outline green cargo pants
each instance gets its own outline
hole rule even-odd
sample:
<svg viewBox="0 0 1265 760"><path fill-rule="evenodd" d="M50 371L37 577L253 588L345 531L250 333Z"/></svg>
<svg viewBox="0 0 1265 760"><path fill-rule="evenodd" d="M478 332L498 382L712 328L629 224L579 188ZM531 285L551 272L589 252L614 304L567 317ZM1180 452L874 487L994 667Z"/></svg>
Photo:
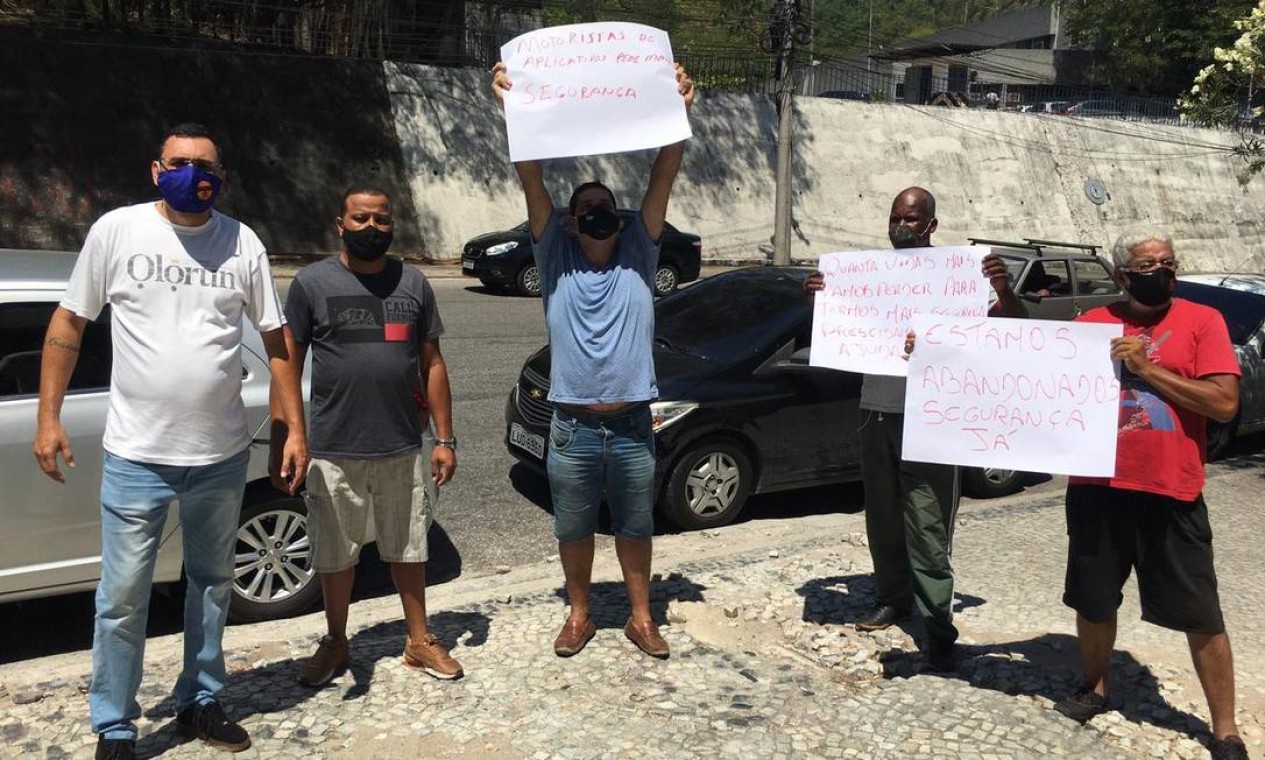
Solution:
<svg viewBox="0 0 1265 760"><path fill-rule="evenodd" d="M878 604L913 611L915 602L931 639L954 642L959 634L952 622L953 576L951 564L951 542L959 496L958 470L956 466L902 461L903 414L861 410L859 434L868 542L875 570Z"/></svg>

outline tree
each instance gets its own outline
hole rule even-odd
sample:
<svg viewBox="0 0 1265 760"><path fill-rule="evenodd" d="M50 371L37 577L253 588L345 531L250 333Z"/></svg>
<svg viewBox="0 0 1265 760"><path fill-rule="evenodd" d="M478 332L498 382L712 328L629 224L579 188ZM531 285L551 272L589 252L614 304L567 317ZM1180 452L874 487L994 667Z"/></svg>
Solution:
<svg viewBox="0 0 1265 760"><path fill-rule="evenodd" d="M1248 127L1259 128L1265 117L1265 108L1259 93L1260 86L1265 83L1265 0L1260 1L1250 13L1234 22L1233 26L1241 34L1230 47L1215 48L1212 53L1213 63L1201 68L1188 92L1179 102L1184 118L1206 125L1235 127L1241 131L1241 142L1234 152L1245 160L1246 168L1240 179L1245 182L1265 168L1265 141L1247 131Z"/></svg>
<svg viewBox="0 0 1265 760"><path fill-rule="evenodd" d="M1211 56L1212 48L1230 44L1234 35L1232 20L1245 15L1256 0L1068 0L1061 5L1068 32L1084 46L1094 51L1094 62L1090 74L1091 82L1120 91L1172 97L1185 90L1194 75Z"/></svg>

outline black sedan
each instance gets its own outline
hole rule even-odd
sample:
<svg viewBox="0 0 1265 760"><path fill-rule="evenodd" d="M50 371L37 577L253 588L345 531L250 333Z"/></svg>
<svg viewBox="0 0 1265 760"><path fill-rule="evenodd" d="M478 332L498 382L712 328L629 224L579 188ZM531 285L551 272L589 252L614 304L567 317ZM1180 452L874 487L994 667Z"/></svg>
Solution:
<svg viewBox="0 0 1265 760"><path fill-rule="evenodd" d="M1182 275L1175 292L1179 297L1217 309L1225 319L1231 341L1235 349L1242 374L1240 382L1240 409L1234 420L1226 423L1209 422L1208 453L1210 458L1217 458L1225 453L1235 437L1265 430L1265 316L1265 279L1257 275L1196 275Z"/></svg>
<svg viewBox="0 0 1265 760"><path fill-rule="evenodd" d="M508 230L484 234L467 241L462 252L462 269L464 275L478 278L485 287L512 288L525 296L540 296L540 278L533 259L530 235L527 221ZM696 280L700 274L702 245L700 236L678 230L670 224L665 223L654 284L656 296L662 296L674 292L680 284ZM635 212L628 210L619 210L625 225L633 218Z"/></svg>
<svg viewBox="0 0 1265 760"><path fill-rule="evenodd" d="M656 304L655 359L660 399L652 405L656 438L656 488L658 509L679 527L690 529L720 526L735 520L751 494L860 480L858 411L861 377L856 374L808 366L812 311L802 285L809 269L764 267L738 270L711 277ZM529 357L507 402L507 447L521 461L543 472L551 413L548 400L550 355L548 345Z"/></svg>

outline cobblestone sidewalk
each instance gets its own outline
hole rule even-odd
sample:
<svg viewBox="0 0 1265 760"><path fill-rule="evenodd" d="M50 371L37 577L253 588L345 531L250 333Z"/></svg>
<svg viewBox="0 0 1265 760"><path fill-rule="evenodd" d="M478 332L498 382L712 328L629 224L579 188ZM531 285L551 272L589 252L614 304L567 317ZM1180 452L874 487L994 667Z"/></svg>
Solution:
<svg viewBox="0 0 1265 760"><path fill-rule="evenodd" d="M1181 636L1138 623L1135 589L1122 611L1113 696L1117 709L1081 728L1050 708L1075 686L1077 673L1071 614L1059 604L1064 543L1060 495L1044 496L1009 505L966 504L956 538L964 659L954 675L926 674L910 628L862 635L849 625L873 604L869 559L859 514L806 518L797 539L779 535L775 547L736 539L762 531L756 523L672 539L720 548L729 543L745 547L667 566L654 588L654 605L673 653L668 661L656 661L639 653L621 634L627 611L613 563L602 563L594 592L598 635L584 652L566 661L553 656L550 643L564 617L556 562L535 568L533 577L462 580L432 589L432 626L466 668L466 678L446 684L408 670L399 661L405 633L393 599L375 599L353 607L352 669L325 690L307 690L295 681L298 665L313 649L322 625L320 615L228 631L231 681L223 700L254 736L245 758L509 758L709 757L1206 758L1206 710ZM91 757L96 738L88 734L86 712L87 653L0 668L0 756ZM1254 756L1262 756L1265 689L1259 589L1264 572L1249 541L1256 505L1213 482L1208 492L1218 536L1218 563L1239 678L1240 722ZM207 758L218 754L198 743L182 744L174 729L168 692L179 667L179 636L152 641L142 693L142 755ZM457 587L476 581L478 588L463 595Z"/></svg>

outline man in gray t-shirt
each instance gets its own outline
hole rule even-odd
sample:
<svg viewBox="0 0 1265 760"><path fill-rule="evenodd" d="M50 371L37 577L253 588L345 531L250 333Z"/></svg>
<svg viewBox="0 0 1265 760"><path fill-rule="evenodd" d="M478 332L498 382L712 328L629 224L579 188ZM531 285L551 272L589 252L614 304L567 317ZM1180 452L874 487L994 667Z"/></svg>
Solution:
<svg viewBox="0 0 1265 760"><path fill-rule="evenodd" d="M874 566L877 602L875 609L855 625L862 630L879 630L909 618L916 605L925 627L924 651L932 670L947 671L955 668L954 645L959 633L952 622L953 573L950 561L952 535L959 494L957 466L908 461L901 458L906 378L868 374L863 377L859 436L868 541ZM895 196L889 218L889 238L895 248L929 247L937 224L934 195L922 188L912 187ZM1025 312L1011 286L1003 260L993 254L983 259L983 272L993 286L991 315L1021 317ZM812 293L823 288L822 274L814 273L804 285Z"/></svg>
<svg viewBox="0 0 1265 760"><path fill-rule="evenodd" d="M427 538L439 487L449 481L456 466L448 373L438 344L443 328L431 286L419 271L385 255L391 241L393 225L389 196L374 187L356 187L346 192L337 225L345 251L301 270L289 290L285 312L297 349L295 360L301 368L308 347L313 353L310 444L312 460L307 477L308 528L312 543L312 568L320 574L328 631L298 676L301 684L323 686L346 668L349 654L346 626L356 563L372 518L380 557L388 563L402 603L408 634L404 649L404 664L444 680L462 676L462 668L428 627L425 608L425 569ZM438 435L432 448L423 434L429 415Z"/></svg>

